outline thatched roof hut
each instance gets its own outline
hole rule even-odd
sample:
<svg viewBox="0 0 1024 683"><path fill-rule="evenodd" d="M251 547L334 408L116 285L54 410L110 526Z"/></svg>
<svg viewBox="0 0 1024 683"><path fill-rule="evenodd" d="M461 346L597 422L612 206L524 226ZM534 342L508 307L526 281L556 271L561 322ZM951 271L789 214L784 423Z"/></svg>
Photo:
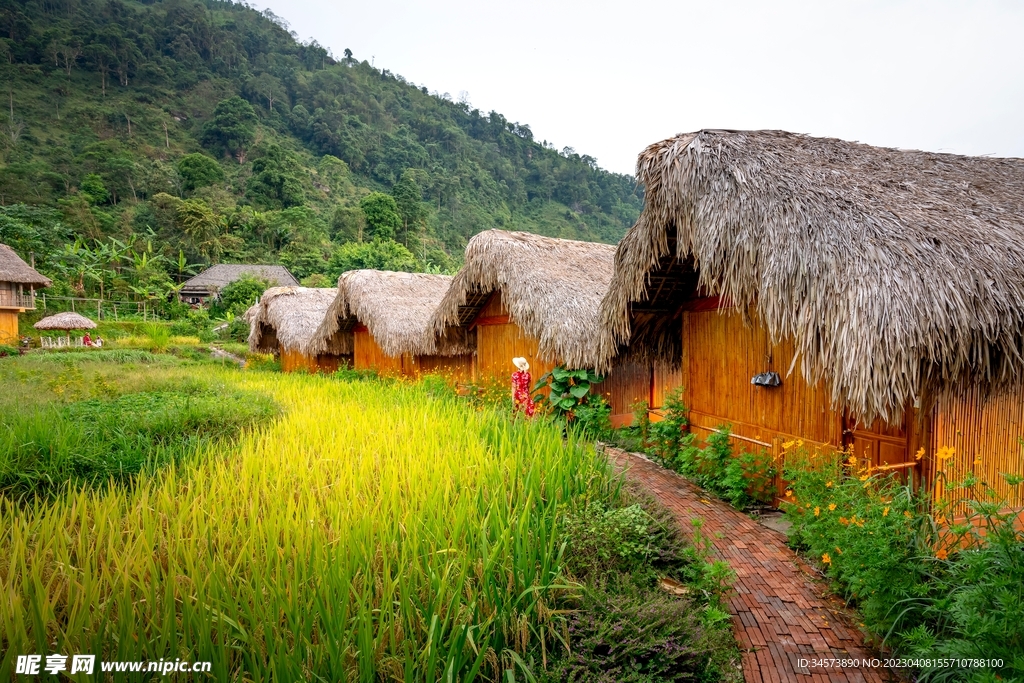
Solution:
<svg viewBox="0 0 1024 683"><path fill-rule="evenodd" d="M382 351L389 356L398 357L404 354L448 356L470 353L471 349L460 343L437 344L428 325L430 318L451 284L452 276L420 273L392 272L366 269L346 272L339 277L336 295L319 327L307 347L307 353L321 353L337 345L351 344L352 331L359 324L364 325Z"/></svg>
<svg viewBox="0 0 1024 683"><path fill-rule="evenodd" d="M206 296L217 293L226 286L246 276L262 279L281 287L298 286L299 282L284 266L276 265L250 264L217 264L201 272L183 283L180 294L184 296Z"/></svg>
<svg viewBox="0 0 1024 683"><path fill-rule="evenodd" d="M810 382L826 380L834 405L847 406L864 418L897 416L907 402L967 383L990 389L1021 378L1024 373L1024 160L970 157L890 149L774 131L747 132L707 130L674 137L648 147L638 158L638 180L645 186L645 209L617 250L615 276L602 308L607 330L600 352L605 363L626 343L633 352L679 362L678 310L689 297L719 295L765 327L773 340L792 340L797 354L793 362Z"/></svg>
<svg viewBox="0 0 1024 683"><path fill-rule="evenodd" d="M539 354L551 360L558 360L570 367L592 367L597 364L600 326L599 307L612 278L615 247L611 245L553 238L526 233L489 230L471 237L465 252L465 263L433 316L432 326L441 340L459 337L495 291L500 291L510 319L527 334L539 341Z"/></svg>
<svg viewBox="0 0 1024 683"><path fill-rule="evenodd" d="M39 330L63 330L61 331L84 329L93 329L98 326L95 322L75 312L68 311L42 318L32 326Z"/></svg>
<svg viewBox="0 0 1024 683"><path fill-rule="evenodd" d="M12 248L0 243L0 282L4 282L47 287L51 285L51 281L22 260Z"/></svg>
<svg viewBox="0 0 1024 683"><path fill-rule="evenodd" d="M336 290L331 288L275 287L266 291L257 303L246 312L245 318L250 323L249 346L251 351L269 353L280 349L302 351L309 342L323 319L336 294ZM337 350L338 354L351 353L350 348Z"/></svg>

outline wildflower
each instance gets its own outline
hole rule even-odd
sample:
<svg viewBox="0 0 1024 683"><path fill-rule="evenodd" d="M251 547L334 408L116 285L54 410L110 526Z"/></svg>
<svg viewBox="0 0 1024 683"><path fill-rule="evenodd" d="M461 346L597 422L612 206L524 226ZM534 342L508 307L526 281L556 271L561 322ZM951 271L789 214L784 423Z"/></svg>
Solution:
<svg viewBox="0 0 1024 683"><path fill-rule="evenodd" d="M851 466L857 465L857 461L856 456L851 454L847 461L847 463Z"/></svg>
<svg viewBox="0 0 1024 683"><path fill-rule="evenodd" d="M979 456L975 458L976 459L972 462L976 465L978 465L982 464L982 460L980 456Z"/></svg>
<svg viewBox="0 0 1024 683"><path fill-rule="evenodd" d="M843 551L837 546L836 545L835 549L840 555L843 554Z"/></svg>
<svg viewBox="0 0 1024 683"><path fill-rule="evenodd" d="M888 514L890 509L889 507L885 507L883 510L883 517L886 517Z"/></svg>
<svg viewBox="0 0 1024 683"><path fill-rule="evenodd" d="M787 489L785 492L786 497L792 497L793 493L791 489Z"/></svg>
<svg viewBox="0 0 1024 683"><path fill-rule="evenodd" d="M783 451L787 451L790 449L794 446L796 442L794 441L787 441L782 444L782 447Z"/></svg>
<svg viewBox="0 0 1024 683"><path fill-rule="evenodd" d="M948 556L948 555L947 551L943 548L943 549L938 550L935 555L937 559L942 560L946 560Z"/></svg>
<svg viewBox="0 0 1024 683"><path fill-rule="evenodd" d="M814 511L814 515L817 516L815 517L820 516L820 507L816 506L815 506Z"/></svg>
<svg viewBox="0 0 1024 683"><path fill-rule="evenodd" d="M936 458L941 461L947 460L951 458L955 455L955 449L950 447L942 447L938 449L936 454Z"/></svg>
<svg viewBox="0 0 1024 683"><path fill-rule="evenodd" d="M911 518L911 516L912 516L910 512L905 510L904 513L903 513L906 518Z"/></svg>
<svg viewBox="0 0 1024 683"><path fill-rule="evenodd" d="M831 558L829 554L825 552L822 556L821 561L825 564L831 564Z"/></svg>
<svg viewBox="0 0 1024 683"><path fill-rule="evenodd" d="M845 517L840 516L842 517L839 518L839 522L845 526L849 523L849 520Z"/></svg>
<svg viewBox="0 0 1024 683"><path fill-rule="evenodd" d="M831 488L833 485L833 481L828 481L826 484L826 488Z"/></svg>
<svg viewBox="0 0 1024 683"><path fill-rule="evenodd" d="M830 511L834 511L836 508L837 507L835 503L830 503L832 504L829 504L828 508Z"/></svg>
<svg viewBox="0 0 1024 683"><path fill-rule="evenodd" d="M918 449L918 450L915 454L915 460L920 461L923 457L925 453L925 449L923 447Z"/></svg>
<svg viewBox="0 0 1024 683"><path fill-rule="evenodd" d="M861 481L865 481L868 479L869 475L870 474L865 473L865 474L859 477L860 482Z"/></svg>

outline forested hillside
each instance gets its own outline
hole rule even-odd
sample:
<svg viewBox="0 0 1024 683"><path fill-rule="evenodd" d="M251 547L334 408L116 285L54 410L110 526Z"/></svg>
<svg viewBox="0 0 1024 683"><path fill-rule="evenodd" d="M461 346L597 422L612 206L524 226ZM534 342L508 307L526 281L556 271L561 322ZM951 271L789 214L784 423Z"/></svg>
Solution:
<svg viewBox="0 0 1024 683"><path fill-rule="evenodd" d="M163 298L185 274L211 262L281 262L309 284L326 284L348 268L451 269L470 235L494 227L605 242L618 240L639 213L642 198L631 177L601 171L594 159L535 140L529 127L416 86L349 53L335 57L318 44L297 42L283 19L229 2L97 0L0 0L0 74L4 91L0 180L0 237L54 279L56 292Z"/></svg>

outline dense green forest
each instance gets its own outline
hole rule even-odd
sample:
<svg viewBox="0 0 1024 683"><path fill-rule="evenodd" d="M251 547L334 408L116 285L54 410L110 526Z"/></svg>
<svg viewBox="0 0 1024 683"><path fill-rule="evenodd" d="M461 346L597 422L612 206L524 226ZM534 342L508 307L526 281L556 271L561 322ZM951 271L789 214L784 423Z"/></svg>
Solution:
<svg viewBox="0 0 1024 683"><path fill-rule="evenodd" d="M0 77L4 107L0 175L0 238L56 280L53 293L164 299L187 274L214 262L283 263L308 285L328 285L345 269L365 267L417 270L452 270L469 236L489 228L515 229L562 237L611 242L618 240L636 217L643 199L632 177L605 172L591 157L535 140L529 127L428 91L346 52L337 58L316 42L300 43L282 18L234 2L184 0L0 0Z"/></svg>

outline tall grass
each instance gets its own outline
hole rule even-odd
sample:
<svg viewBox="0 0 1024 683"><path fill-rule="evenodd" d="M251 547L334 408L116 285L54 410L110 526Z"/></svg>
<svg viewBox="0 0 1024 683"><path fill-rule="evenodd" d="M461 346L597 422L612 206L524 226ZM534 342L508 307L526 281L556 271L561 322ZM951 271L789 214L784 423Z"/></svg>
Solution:
<svg viewBox="0 0 1024 683"><path fill-rule="evenodd" d="M284 418L258 432L247 434L232 453L214 450L155 476L142 475L133 486L71 492L53 502L37 501L26 508L4 499L0 515L0 630L5 646L0 663L0 679L9 678L17 653L95 653L103 659L184 659L212 661L215 679L356 681L521 680L528 652L566 636L564 616L553 609L559 595L569 591L561 574L560 512L569 501L606 500L615 494L604 463L588 448L565 443L551 425L510 420L489 410L471 410L451 399L433 398L417 385L339 382L317 376L238 375L239 388L269 394L287 410Z"/></svg>

